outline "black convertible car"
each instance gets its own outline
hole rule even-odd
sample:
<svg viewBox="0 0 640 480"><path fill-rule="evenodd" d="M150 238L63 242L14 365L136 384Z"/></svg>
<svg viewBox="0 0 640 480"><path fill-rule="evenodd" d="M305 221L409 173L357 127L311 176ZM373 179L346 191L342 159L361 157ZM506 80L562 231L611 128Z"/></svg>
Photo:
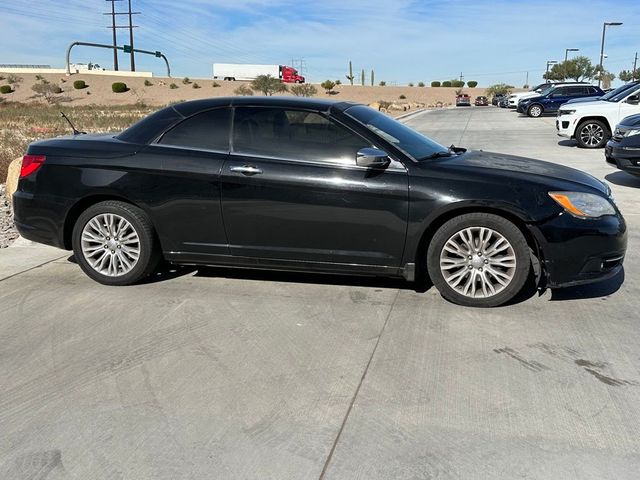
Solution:
<svg viewBox="0 0 640 480"><path fill-rule="evenodd" d="M446 299L469 306L496 306L511 300L522 288L531 272L533 255L539 260L547 285L554 287L594 281L612 276L621 269L626 247L626 226L604 183L582 172L549 163L505 155L442 146L381 113L362 105L309 99L244 97L201 100L172 105L155 113L119 134L79 135L31 143L23 160L20 184L14 198L16 225L25 238L73 251L81 268L92 278L106 285L128 285L151 273L161 258L176 264L211 265L403 277L410 281L424 271Z"/></svg>

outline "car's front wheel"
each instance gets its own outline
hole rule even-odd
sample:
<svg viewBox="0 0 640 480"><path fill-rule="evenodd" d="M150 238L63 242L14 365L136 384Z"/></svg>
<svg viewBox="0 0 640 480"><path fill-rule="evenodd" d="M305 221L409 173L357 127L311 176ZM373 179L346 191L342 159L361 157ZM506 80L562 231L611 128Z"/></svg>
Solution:
<svg viewBox="0 0 640 480"><path fill-rule="evenodd" d="M72 240L74 255L82 270L92 279L102 284L118 286L135 283L150 274L158 264L160 255L152 224L145 212L139 208L124 202L116 201L104 201L91 206L80 215L73 229Z"/></svg>
<svg viewBox="0 0 640 480"><path fill-rule="evenodd" d="M604 146L611 136L608 128L604 122L597 120L588 120L583 122L577 127L575 137L577 142L580 147L593 149L605 147Z"/></svg>
<svg viewBox="0 0 640 480"><path fill-rule="evenodd" d="M531 264L528 244L519 228L507 219L493 214L483 213L470 213L453 218L440 227L432 238L427 254L427 267L430 278L443 297L457 304L475 307L492 307L502 305L515 297L522 289L529 275Z"/></svg>
<svg viewBox="0 0 640 480"><path fill-rule="evenodd" d="M533 104L528 108L527 112L528 116L535 118L539 117L543 114L544 110L542 106L538 104Z"/></svg>

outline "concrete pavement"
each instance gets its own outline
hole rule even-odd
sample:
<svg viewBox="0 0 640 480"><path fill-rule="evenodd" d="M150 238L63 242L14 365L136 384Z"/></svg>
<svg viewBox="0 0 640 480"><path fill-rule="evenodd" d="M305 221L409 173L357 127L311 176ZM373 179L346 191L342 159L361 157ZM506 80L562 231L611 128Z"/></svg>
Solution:
<svg viewBox="0 0 640 480"><path fill-rule="evenodd" d="M64 252L56 250L26 255L15 245L0 253L0 479L432 479L633 479L640 470L640 377L638 208L640 182L605 165L601 152L583 151L558 140L550 118L528 119L498 108L472 108L427 112L407 119L407 123L444 143L531 156L581 168L609 181L629 224L630 240L625 276L603 284L544 293L514 305L490 310L467 309L446 303L433 288L423 293L400 281L214 269L167 269L143 285L110 289L90 282Z"/></svg>

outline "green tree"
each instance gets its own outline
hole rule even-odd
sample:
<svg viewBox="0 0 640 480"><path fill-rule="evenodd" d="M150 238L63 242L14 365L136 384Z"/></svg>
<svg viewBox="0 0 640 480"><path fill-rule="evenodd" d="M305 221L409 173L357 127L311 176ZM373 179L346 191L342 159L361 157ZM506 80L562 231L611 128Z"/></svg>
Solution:
<svg viewBox="0 0 640 480"><path fill-rule="evenodd" d="M501 94L505 95L510 94L514 87L507 84L501 83L499 84L495 84L488 87L486 91L486 96L493 96Z"/></svg>
<svg viewBox="0 0 640 480"><path fill-rule="evenodd" d="M442 87L452 87L452 82L450 81L443 81L442 83Z"/></svg>
<svg viewBox="0 0 640 480"><path fill-rule="evenodd" d="M467 84L468 87L471 88L475 88L478 84L478 82L476 81L468 81Z"/></svg>
<svg viewBox="0 0 640 480"><path fill-rule="evenodd" d="M325 80L325 81L321 83L321 87L325 90L327 94L331 94L333 91L334 86L335 88L335 82L334 82L330 80Z"/></svg>
<svg viewBox="0 0 640 480"><path fill-rule="evenodd" d="M270 75L260 75L251 82L251 90L262 92L261 93L266 96L271 96L275 93L279 93L287 91L287 86L280 81L281 80Z"/></svg>
<svg viewBox="0 0 640 480"><path fill-rule="evenodd" d="M317 89L313 85L309 84L299 84L291 87L291 93L296 96L303 97L311 97L317 93Z"/></svg>
<svg viewBox="0 0 640 480"><path fill-rule="evenodd" d="M544 73L543 78L547 80L559 81L563 81L568 79L572 79L576 81L590 80L594 78L596 74L596 67L593 66L590 59L584 56L579 56L552 66L551 71Z"/></svg>
<svg viewBox="0 0 640 480"><path fill-rule="evenodd" d="M603 89L607 89L611 87L611 82L617 77L612 73L603 68L601 70L600 66L595 66L595 73L593 78L600 81Z"/></svg>
<svg viewBox="0 0 640 480"><path fill-rule="evenodd" d="M434 88L441 87L441 82L439 81L432 81L431 83L431 87L436 87ZM418 86L424 86L424 84L420 85Z"/></svg>
<svg viewBox="0 0 640 480"><path fill-rule="evenodd" d="M625 70L621 71L618 75L619 79L625 82L629 82L638 79L640 79L640 69L636 69L635 71L629 70L630 71Z"/></svg>

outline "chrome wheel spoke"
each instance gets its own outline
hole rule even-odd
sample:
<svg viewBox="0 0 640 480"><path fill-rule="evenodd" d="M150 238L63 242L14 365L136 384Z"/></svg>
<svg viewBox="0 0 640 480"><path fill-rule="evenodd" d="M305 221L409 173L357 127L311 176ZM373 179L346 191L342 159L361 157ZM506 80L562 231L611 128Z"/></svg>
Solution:
<svg viewBox="0 0 640 480"><path fill-rule="evenodd" d="M511 282L515 275L517 264L515 252L508 239L498 232L488 227L479 226L465 228L456 233L449 238L442 249L440 256L440 268L442 275L449 286L462 295L473 298L486 298L494 296L504 290Z"/></svg>
<svg viewBox="0 0 640 480"><path fill-rule="evenodd" d="M109 213L97 215L87 222L81 234L81 247L83 256L95 271L106 276L117 277L129 273L136 265L140 256L141 244L138 234L131 223L120 215Z"/></svg>

